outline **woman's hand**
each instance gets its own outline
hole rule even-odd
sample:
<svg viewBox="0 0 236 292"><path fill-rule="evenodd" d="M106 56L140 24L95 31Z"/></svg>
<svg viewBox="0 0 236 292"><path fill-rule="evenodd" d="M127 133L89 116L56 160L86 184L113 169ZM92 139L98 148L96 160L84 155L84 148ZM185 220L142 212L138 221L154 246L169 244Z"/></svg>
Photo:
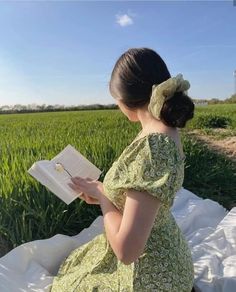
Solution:
<svg viewBox="0 0 236 292"><path fill-rule="evenodd" d="M83 200L88 204L93 204L100 205L100 201L91 197L90 198L87 194L83 193L80 195L79 194L79 198Z"/></svg>
<svg viewBox="0 0 236 292"><path fill-rule="evenodd" d="M74 190L79 193L80 192L84 193L78 197L83 199L89 204L100 204L100 199L103 194L103 183L97 180L93 180L90 178L86 178L78 177L79 176L71 178L72 183L68 183L69 186Z"/></svg>

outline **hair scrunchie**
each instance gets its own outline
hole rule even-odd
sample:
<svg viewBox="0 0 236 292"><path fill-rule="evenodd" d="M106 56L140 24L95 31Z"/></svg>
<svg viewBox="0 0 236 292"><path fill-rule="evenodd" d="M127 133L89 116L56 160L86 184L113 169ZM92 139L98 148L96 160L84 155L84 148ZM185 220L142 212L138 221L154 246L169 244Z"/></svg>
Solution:
<svg viewBox="0 0 236 292"><path fill-rule="evenodd" d="M159 84L154 84L152 87L152 92L150 100L148 107L148 110L155 118L160 120L160 113L165 100L169 99L173 96L175 92L183 92L189 89L190 88L190 84L188 80L184 80L182 74L177 74L176 77L172 77L163 82Z"/></svg>

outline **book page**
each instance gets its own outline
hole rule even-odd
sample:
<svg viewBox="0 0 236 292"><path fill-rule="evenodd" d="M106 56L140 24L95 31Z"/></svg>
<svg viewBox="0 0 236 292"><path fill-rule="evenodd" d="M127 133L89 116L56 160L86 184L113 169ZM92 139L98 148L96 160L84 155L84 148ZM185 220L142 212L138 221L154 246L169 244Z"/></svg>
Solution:
<svg viewBox="0 0 236 292"><path fill-rule="evenodd" d="M35 162L28 171L28 173L39 181L40 181L41 184L46 185L50 184L50 181L47 176L42 173L38 168L38 163L45 164L49 163L48 162L48 160L41 160L43 161Z"/></svg>
<svg viewBox="0 0 236 292"><path fill-rule="evenodd" d="M31 168L31 169L27 171L43 184L51 190L55 190L52 192L68 204L78 197L81 193L75 191L67 184L72 182L71 177L79 176L83 178L89 177L94 180L97 180L102 172L100 169L99 169L80 153L71 145L67 145L61 152L52 159L50 161L48 160L37 161ZM61 167L57 167L59 164Z"/></svg>
<svg viewBox="0 0 236 292"><path fill-rule="evenodd" d="M69 173L66 177L70 177L70 174L72 177L79 176L83 178L84 178L88 177L92 179L97 179L101 176L102 171L99 169L93 164L85 157L72 146L68 145L65 149L52 159L51 161L54 165L58 163L62 164L65 170Z"/></svg>
<svg viewBox="0 0 236 292"><path fill-rule="evenodd" d="M30 169L27 171L42 184L45 186L67 204L69 204L74 200L81 194L77 193L68 186L66 187L62 187L58 180L68 180L68 176L63 178L63 174L57 178L56 177L56 176L50 174L55 170L53 170L53 166L51 162L47 160L42 160L44 161L39 161L34 163ZM56 173L57 176L60 173Z"/></svg>

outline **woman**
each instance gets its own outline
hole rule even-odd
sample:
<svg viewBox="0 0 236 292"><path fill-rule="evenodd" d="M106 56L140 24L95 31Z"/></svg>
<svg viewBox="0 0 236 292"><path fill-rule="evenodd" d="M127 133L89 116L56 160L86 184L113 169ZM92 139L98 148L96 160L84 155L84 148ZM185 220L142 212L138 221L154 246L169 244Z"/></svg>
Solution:
<svg viewBox="0 0 236 292"><path fill-rule="evenodd" d="M109 88L120 109L128 118L132 122L141 122L142 130L134 140L124 150L106 174L103 183L87 178L83 179L79 177L73 178L70 187L83 193L81 198L90 204L100 204L103 214L105 232L97 236L92 240L74 250L61 265L57 275L54 279L51 292L68 291L96 291L151 292L155 291L182 292L190 292L193 286L194 278L194 270L190 250L187 243L170 210L176 193L181 187L184 179L184 168L185 160L178 128L183 128L188 120L194 117L194 104L185 91L191 86L188 81L183 79L181 74L171 77L166 65L160 56L154 51L148 48L131 48L119 57L112 72Z"/></svg>

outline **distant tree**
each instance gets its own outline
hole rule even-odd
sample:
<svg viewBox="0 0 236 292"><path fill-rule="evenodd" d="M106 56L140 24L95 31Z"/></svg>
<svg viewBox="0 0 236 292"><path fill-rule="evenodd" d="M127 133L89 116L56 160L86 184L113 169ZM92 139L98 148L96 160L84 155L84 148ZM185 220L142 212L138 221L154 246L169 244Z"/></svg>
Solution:
<svg viewBox="0 0 236 292"><path fill-rule="evenodd" d="M48 105L46 108L46 110L50 110L54 109L53 105Z"/></svg>
<svg viewBox="0 0 236 292"><path fill-rule="evenodd" d="M233 94L230 98L226 99L226 103L236 103L236 94Z"/></svg>
<svg viewBox="0 0 236 292"><path fill-rule="evenodd" d="M52 105L45 105L47 104L37 105L36 103L32 103L32 104L25 105L17 104L11 106L7 105L0 107L0 113L20 113L41 112L62 111L68 111L75 110L73 111L80 110L91 110L110 109L118 109L118 108L117 104L111 104L105 105L99 104L79 105L73 105L67 106L58 104Z"/></svg>
<svg viewBox="0 0 236 292"><path fill-rule="evenodd" d="M0 110L3 111L8 111L12 108L8 105L5 105L1 107Z"/></svg>

